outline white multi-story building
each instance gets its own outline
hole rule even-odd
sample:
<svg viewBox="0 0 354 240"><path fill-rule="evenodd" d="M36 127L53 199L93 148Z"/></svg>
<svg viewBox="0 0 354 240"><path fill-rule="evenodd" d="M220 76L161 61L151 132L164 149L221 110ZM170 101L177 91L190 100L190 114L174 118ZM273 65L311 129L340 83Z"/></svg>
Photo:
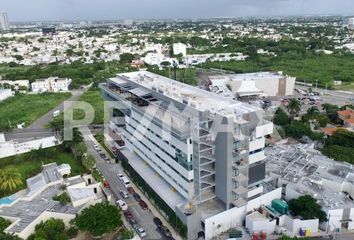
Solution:
<svg viewBox="0 0 354 240"><path fill-rule="evenodd" d="M133 168L176 214L183 223L188 226L188 239L196 239L199 234L205 234L206 239L210 239L228 228L234 227L243 220L248 210L271 201L274 198L280 198L281 193L279 189L272 189L264 182L265 176L265 156L263 151L265 144L265 135L271 134L273 130L273 124L262 119L263 111L256 107L224 97L145 71L120 74L100 86L104 98L110 101L113 112L120 112L124 117L118 117L113 116L110 122L110 134L117 143L124 146L115 145L119 149L118 156ZM213 229L212 223L223 226L219 229Z"/></svg>
<svg viewBox="0 0 354 240"><path fill-rule="evenodd" d="M1 11L0 14L0 26L1 30L6 31L10 30L9 29L9 26L7 12L3 11Z"/></svg>
<svg viewBox="0 0 354 240"><path fill-rule="evenodd" d="M50 77L50 78L45 79L41 79L34 81L36 82L31 83L32 92L36 93L49 92L65 92L69 91L69 87L71 83L72 80L67 78Z"/></svg>
<svg viewBox="0 0 354 240"><path fill-rule="evenodd" d="M186 45L182 43L174 43L173 46L173 54L176 55L182 54L182 56L186 56L187 54L187 45Z"/></svg>

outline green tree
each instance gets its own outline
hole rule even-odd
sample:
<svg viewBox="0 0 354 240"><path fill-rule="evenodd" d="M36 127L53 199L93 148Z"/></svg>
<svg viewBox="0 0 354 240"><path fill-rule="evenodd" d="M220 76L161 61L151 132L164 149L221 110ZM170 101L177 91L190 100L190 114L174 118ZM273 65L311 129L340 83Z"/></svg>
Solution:
<svg viewBox="0 0 354 240"><path fill-rule="evenodd" d="M124 230L121 235L122 239L125 240L132 239L134 237L134 233L133 231L125 230Z"/></svg>
<svg viewBox="0 0 354 240"><path fill-rule="evenodd" d="M16 235L7 233L1 233L0 231L0 240L22 240L21 238Z"/></svg>
<svg viewBox="0 0 354 240"><path fill-rule="evenodd" d="M98 203L85 209L79 214L76 217L72 222L79 230L86 231L95 236L100 236L104 234L112 231L116 228L122 225L121 214L117 207L106 203Z"/></svg>
<svg viewBox="0 0 354 240"><path fill-rule="evenodd" d="M320 114L319 109L316 107L313 106L311 107L307 110L307 114L310 120L311 119L316 119Z"/></svg>
<svg viewBox="0 0 354 240"><path fill-rule="evenodd" d="M274 118L274 122L276 125L280 125L281 126L286 125L289 121L288 115L287 115L285 111L284 111L280 108L279 107L275 113Z"/></svg>
<svg viewBox="0 0 354 240"><path fill-rule="evenodd" d="M324 211L323 212L321 207L313 197L309 195L306 195L302 196L298 197L300 198L290 200L288 203L289 205L289 210L293 212L296 216L300 216L304 218L306 220L310 219L314 219L318 218L321 223L327 220L327 216L325 212Z"/></svg>
<svg viewBox="0 0 354 240"><path fill-rule="evenodd" d="M287 109L291 117L291 120L294 121L295 115L299 113L301 109L301 104L299 100L295 98L291 98L293 99L290 99L288 105L287 104Z"/></svg>
<svg viewBox="0 0 354 240"><path fill-rule="evenodd" d="M65 233L65 225L63 221L64 220L51 218L52 219L50 219L35 226L35 232L27 238L29 240L67 240L68 238Z"/></svg>
<svg viewBox="0 0 354 240"><path fill-rule="evenodd" d="M72 139L68 140L64 140L63 145L64 148L68 150L72 150L73 147L78 144L82 142L83 142L83 137L81 133L78 128L73 128Z"/></svg>
<svg viewBox="0 0 354 240"><path fill-rule="evenodd" d="M95 166L96 162L94 157L92 155L88 155L82 159L82 164L85 168L87 171L91 171L91 169Z"/></svg>
<svg viewBox="0 0 354 240"><path fill-rule="evenodd" d="M71 147L72 152L75 158L75 159L80 160L82 160L84 158L84 154L87 152L87 148L84 142L80 142L76 144Z"/></svg>
<svg viewBox="0 0 354 240"><path fill-rule="evenodd" d="M0 232L3 232L11 223L12 222L4 218L0 217Z"/></svg>
<svg viewBox="0 0 354 240"><path fill-rule="evenodd" d="M120 55L120 63L124 64L129 63L131 63L134 59L134 55L129 53L124 53Z"/></svg>
<svg viewBox="0 0 354 240"><path fill-rule="evenodd" d="M9 191L11 192L14 190L23 183L22 180L20 172L16 169L12 168L6 168L8 169L4 169L0 170L0 190L4 191L5 192Z"/></svg>

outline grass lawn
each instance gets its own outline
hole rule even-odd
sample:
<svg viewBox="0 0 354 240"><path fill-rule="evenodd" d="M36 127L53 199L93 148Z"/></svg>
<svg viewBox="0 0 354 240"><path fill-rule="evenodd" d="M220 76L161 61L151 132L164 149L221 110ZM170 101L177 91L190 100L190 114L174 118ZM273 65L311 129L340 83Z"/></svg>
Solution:
<svg viewBox="0 0 354 240"><path fill-rule="evenodd" d="M79 101L83 101L89 103L94 109L95 113L94 120L93 124L103 124L104 114L104 101L100 94L100 90L89 90L82 95L80 96ZM84 112L82 111L75 111L74 114L74 118L76 119L80 119L84 118Z"/></svg>
<svg viewBox="0 0 354 240"><path fill-rule="evenodd" d="M41 172L42 163L45 164L55 162L58 164L65 163L70 164L71 168L71 175L73 176L81 174L85 172L85 171L81 163L74 159L71 153L64 152L60 146L51 148L42 149L19 155L0 159L0 169L14 168L19 170L22 177L23 183L20 187L13 192L16 192L22 189L26 188L26 179L35 175ZM5 193L0 192L0 196L12 194L10 193L3 194Z"/></svg>
<svg viewBox="0 0 354 240"><path fill-rule="evenodd" d="M350 83L354 82L354 58L350 56L326 55L320 55L318 56L314 56L294 59L286 58L279 58L261 57L256 60L221 62L202 63L199 67L208 68L215 68L233 71L237 73L241 73L263 71L283 71L284 73L297 78L297 80L315 83L317 79L319 86L324 87L327 82L328 87L333 86L333 80L340 80L344 82Z"/></svg>
<svg viewBox="0 0 354 240"><path fill-rule="evenodd" d="M14 128L20 123L25 122L25 126L29 125L37 119L58 105L71 96L71 93L45 93L36 95L28 94L20 94L5 100L0 105L0 132L10 128Z"/></svg>

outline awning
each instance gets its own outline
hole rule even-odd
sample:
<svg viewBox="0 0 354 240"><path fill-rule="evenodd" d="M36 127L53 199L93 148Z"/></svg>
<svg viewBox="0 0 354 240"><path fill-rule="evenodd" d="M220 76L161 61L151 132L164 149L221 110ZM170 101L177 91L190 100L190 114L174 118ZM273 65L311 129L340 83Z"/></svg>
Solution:
<svg viewBox="0 0 354 240"><path fill-rule="evenodd" d="M129 92L137 96L142 96L146 95L150 93L151 92L142 88L138 88L140 87L129 90Z"/></svg>

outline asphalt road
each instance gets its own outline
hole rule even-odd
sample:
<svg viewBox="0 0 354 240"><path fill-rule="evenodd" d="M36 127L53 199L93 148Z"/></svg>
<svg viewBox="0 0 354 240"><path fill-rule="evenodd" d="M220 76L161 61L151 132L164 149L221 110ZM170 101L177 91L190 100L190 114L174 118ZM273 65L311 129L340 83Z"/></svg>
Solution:
<svg viewBox="0 0 354 240"><path fill-rule="evenodd" d="M39 130L45 128L53 118L53 113L58 110L60 110L60 112L63 112L64 108L64 102L63 102L41 117L26 128L28 129L32 129ZM90 86L86 86L82 89L71 91L72 95L69 99L68 99L64 101L69 102L68 107L72 106L73 103L69 103L72 102L77 101L82 94L88 90Z"/></svg>
<svg viewBox="0 0 354 240"><path fill-rule="evenodd" d="M5 139L8 141L13 140L19 142L23 142L42 138L49 137L53 136L53 133L51 129L14 129L10 132L5 133Z"/></svg>
<svg viewBox="0 0 354 240"><path fill-rule="evenodd" d="M139 193L142 198L148 205L150 210L143 210L135 199L129 194L131 196L129 198L125 199L122 198L118 190L126 190L125 188L119 180L116 173L123 172L123 168L120 164L112 163L107 163L102 159L94 148L94 144L99 145L92 135L88 128L81 128L80 130L84 137L86 145L88 149L88 153L95 157L97 169L101 172L105 179L109 182L111 189L113 195L116 200L121 199L125 201L129 207L129 211L133 214L134 218L138 223L141 226L146 230L147 236L143 239L166 239L157 229L157 228L153 221L154 216L158 216L162 220L164 225L167 226L172 233L175 239L180 239L171 227L161 216L145 196L133 185L134 190ZM107 152L101 147L103 153L109 156Z"/></svg>

